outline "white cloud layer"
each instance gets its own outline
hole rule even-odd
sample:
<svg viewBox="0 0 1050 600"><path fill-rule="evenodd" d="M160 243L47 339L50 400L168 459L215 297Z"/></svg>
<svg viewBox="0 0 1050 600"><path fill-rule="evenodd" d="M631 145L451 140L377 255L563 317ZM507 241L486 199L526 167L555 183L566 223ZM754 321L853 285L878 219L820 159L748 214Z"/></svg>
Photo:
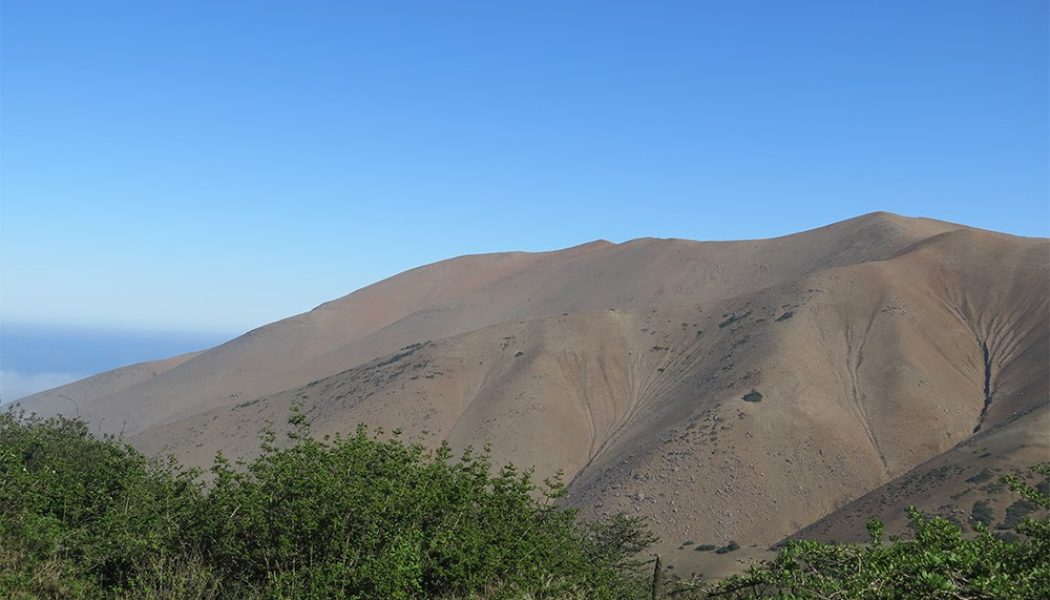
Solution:
<svg viewBox="0 0 1050 600"><path fill-rule="evenodd" d="M8 370L0 370L0 403L4 404L19 399L37 392L57 387L83 378L84 374L66 373L39 373L29 374Z"/></svg>

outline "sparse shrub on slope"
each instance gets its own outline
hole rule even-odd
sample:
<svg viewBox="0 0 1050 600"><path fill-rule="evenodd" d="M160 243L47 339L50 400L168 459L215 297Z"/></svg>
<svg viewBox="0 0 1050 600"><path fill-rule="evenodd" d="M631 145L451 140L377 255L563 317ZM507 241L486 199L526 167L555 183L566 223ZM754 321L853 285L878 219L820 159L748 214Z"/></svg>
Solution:
<svg viewBox="0 0 1050 600"><path fill-rule="evenodd" d="M756 403L761 401L763 398L762 394L756 390L752 389L751 391L743 395L742 399L748 402Z"/></svg>
<svg viewBox="0 0 1050 600"><path fill-rule="evenodd" d="M990 525L994 519L994 515L990 506L987 500L978 500L972 505L971 518L972 522L981 524L986 527Z"/></svg>

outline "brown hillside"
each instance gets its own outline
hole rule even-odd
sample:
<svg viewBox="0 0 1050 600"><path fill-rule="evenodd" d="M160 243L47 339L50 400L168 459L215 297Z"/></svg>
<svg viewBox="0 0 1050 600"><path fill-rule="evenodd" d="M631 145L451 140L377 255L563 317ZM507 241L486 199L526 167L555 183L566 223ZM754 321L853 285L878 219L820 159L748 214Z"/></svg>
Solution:
<svg viewBox="0 0 1050 600"><path fill-rule="evenodd" d="M250 455L265 421L283 422L293 401L303 402L318 435L349 430L363 422L434 442L448 438L456 447L490 445L496 460L535 466L541 478L561 469L571 483L569 501L593 513L622 511L650 516L667 553L684 541L767 545L788 536L938 457L955 462L969 440L1000 435L1007 464L1028 461L1048 397L1050 245L1047 240L1021 238L934 221L877 213L811 231L769 240L726 242L645 239L619 244L599 242L555 252L466 256L406 272L295 317L271 324L126 387L73 385L22 401L41 411L60 411L55 394L77 392L82 415L108 429L124 426L136 445L151 453L172 452L192 464L206 464L219 449L232 457ZM672 561L687 565L697 557L684 551ZM1031 436L996 434L1024 426Z"/></svg>

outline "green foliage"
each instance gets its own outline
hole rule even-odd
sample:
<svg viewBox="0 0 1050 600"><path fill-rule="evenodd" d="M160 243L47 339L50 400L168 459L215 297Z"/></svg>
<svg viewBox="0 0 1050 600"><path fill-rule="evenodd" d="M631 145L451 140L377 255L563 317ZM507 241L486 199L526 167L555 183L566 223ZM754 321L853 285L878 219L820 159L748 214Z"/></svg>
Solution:
<svg viewBox="0 0 1050 600"><path fill-rule="evenodd" d="M997 598L1018 600L1050 597L1050 520L1026 518L1016 529L1018 537L1012 540L1001 539L980 524L976 536L967 537L958 526L942 518L925 516L912 507L908 512L915 535L913 539L891 539L889 544L883 541L883 524L874 519L868 523L871 540L868 544L826 544L814 541L794 540L786 542L774 560L761 567L752 567L747 573L729 578L707 593L707 597L800 599L820 598L897 599L917 598L974 599ZM1050 499L1015 476L1007 476L1003 480L1027 501L1043 509L1050 508ZM1042 464L1032 469L1047 476L1050 465Z"/></svg>
<svg viewBox="0 0 1050 600"><path fill-rule="evenodd" d="M1050 519L1032 519L1030 511L1050 509L1050 496L1013 474L1002 480L1023 499L1025 513L1012 532L991 532L977 517L983 513L975 503L976 535L966 535L955 523L909 510L915 538L885 540L882 522L869 521L869 544L829 544L800 540L786 541L774 560L705 590L675 578L654 587L650 568L636 560L654 540L640 519L621 515L589 522L553 502L566 490L558 478L535 487L530 473L508 466L495 472L487 454L467 451L456 457L446 444L435 451L360 429L350 436L316 440L309 435L306 414L294 408L290 448L277 448L273 432L265 434L260 458L239 466L217 456L207 487L195 471L182 470L173 462L152 462L115 438L95 438L82 422L0 413L0 598L42 598L249 599L579 598L648 599L656 588L668 598L996 598L1013 599L1050 597ZM1042 477L1050 476L1050 464L1033 468ZM732 542L715 551L727 553L740 547Z"/></svg>
<svg viewBox="0 0 1050 600"><path fill-rule="evenodd" d="M522 597L634 598L644 593L646 584L633 557L654 541L639 519L619 516L587 523L551 501L565 490L555 479L541 490L531 483L531 473L507 466L494 474L487 453L465 452L455 459L447 445L433 452L361 429L351 436L316 441L308 435L305 416L296 409L291 415L293 446L277 449L272 432L265 437L260 458L237 466L219 456L211 469L213 480L206 489L195 472L179 470L174 464L151 462L114 438L95 439L81 422L64 419L41 420L8 413L0 415L0 597L49 598L343 598Z"/></svg>
<svg viewBox="0 0 1050 600"><path fill-rule="evenodd" d="M200 497L200 486L194 482L195 473L180 471L170 464L152 464L134 450L114 439L96 440L82 422L63 419L22 421L9 411L0 415L0 549L0 597L13 590L30 590L42 597L67 597L90 596L102 590L129 584L137 574L139 565L175 554L188 556L183 530L195 527L194 512Z"/></svg>

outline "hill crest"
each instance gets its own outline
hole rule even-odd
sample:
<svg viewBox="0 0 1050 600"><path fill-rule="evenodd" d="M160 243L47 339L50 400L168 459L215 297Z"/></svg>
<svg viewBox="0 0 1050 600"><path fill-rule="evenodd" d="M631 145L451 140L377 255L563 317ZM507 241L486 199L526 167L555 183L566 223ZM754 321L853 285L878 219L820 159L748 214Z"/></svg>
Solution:
<svg viewBox="0 0 1050 600"><path fill-rule="evenodd" d="M103 428L122 427L137 446L151 453L172 452L192 464L205 464L217 450L231 456L250 455L264 421L282 422L292 402L303 402L318 434L351 430L358 422L394 429L434 444L446 438L456 446L491 444L496 460L536 466L541 477L562 469L571 482L569 501L588 511L648 515L663 539L769 544L798 531L972 438L974 432L999 428L1047 403L1050 241L1022 238L931 220L875 213L805 232L762 240L715 242L643 238L617 244L599 241L550 252L468 255L412 269L297 315L262 327L225 344L117 385L75 383L22 401L37 412L62 411L61 395L79 394L82 415Z"/></svg>

